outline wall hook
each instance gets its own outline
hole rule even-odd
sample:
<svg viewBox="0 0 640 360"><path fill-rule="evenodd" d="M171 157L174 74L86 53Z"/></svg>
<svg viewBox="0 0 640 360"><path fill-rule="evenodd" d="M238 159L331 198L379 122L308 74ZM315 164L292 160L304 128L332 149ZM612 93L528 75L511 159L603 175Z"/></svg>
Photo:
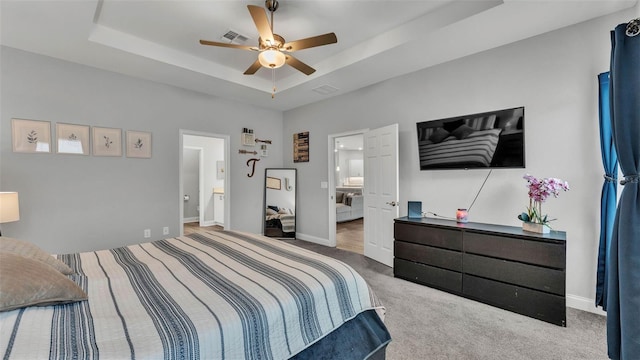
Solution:
<svg viewBox="0 0 640 360"><path fill-rule="evenodd" d="M251 172L248 174L246 175L249 177L253 177L255 172L255 165L257 161L261 161L260 160L259 158L251 158L246 161L247 166L251 167Z"/></svg>

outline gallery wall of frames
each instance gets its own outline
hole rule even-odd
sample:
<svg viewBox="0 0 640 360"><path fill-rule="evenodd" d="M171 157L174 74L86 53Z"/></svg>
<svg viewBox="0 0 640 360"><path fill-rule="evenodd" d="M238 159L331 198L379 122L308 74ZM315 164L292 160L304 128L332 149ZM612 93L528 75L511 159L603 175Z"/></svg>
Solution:
<svg viewBox="0 0 640 360"><path fill-rule="evenodd" d="M129 130L124 131L124 142L122 129L63 123L55 123L55 135L52 131L52 125L50 121L20 119L13 118L12 123L12 152L27 153L53 153L74 155L119 157L123 156L123 145L126 157L131 158L151 158L152 152L152 132Z"/></svg>

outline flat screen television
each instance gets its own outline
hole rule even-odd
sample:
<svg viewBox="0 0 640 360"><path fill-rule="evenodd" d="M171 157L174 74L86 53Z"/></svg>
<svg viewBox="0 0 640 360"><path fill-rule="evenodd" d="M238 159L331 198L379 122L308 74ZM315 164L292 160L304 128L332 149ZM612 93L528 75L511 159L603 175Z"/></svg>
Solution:
<svg viewBox="0 0 640 360"><path fill-rule="evenodd" d="M496 168L525 168L524 107L513 108L441 119L417 122L417 134L420 170Z"/></svg>

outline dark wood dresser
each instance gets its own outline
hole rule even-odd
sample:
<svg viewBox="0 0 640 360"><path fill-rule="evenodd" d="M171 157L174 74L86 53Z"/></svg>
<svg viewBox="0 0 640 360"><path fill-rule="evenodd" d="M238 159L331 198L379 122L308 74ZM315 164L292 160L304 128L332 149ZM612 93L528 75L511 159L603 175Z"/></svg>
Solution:
<svg viewBox="0 0 640 360"><path fill-rule="evenodd" d="M565 295L566 263L566 232L552 231L548 234L537 234L522 231L519 227L474 223L459 224L454 221L429 218L416 219L404 217L395 220L394 229L394 276L403 279L442 290L561 326L566 326L566 300Z"/></svg>

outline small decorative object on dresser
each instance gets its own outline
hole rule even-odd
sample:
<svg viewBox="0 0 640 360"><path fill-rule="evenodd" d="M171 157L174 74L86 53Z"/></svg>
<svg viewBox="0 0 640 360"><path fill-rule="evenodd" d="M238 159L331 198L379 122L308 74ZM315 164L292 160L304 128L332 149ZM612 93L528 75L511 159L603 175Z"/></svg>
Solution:
<svg viewBox="0 0 640 360"><path fill-rule="evenodd" d="M456 221L459 223L467 223L468 221L468 210L459 208L456 212Z"/></svg>
<svg viewBox="0 0 640 360"><path fill-rule="evenodd" d="M529 205L526 212L521 213L517 218L523 221L523 231L548 234L550 230L549 222L556 219L549 219L547 215L542 213L541 206L544 201L551 195L558 198L560 190L569 191L569 183L557 178L547 178L539 179L527 174L523 178L528 182L527 186L529 199Z"/></svg>
<svg viewBox="0 0 640 360"><path fill-rule="evenodd" d="M411 218L422 218L422 202L420 201L408 201L408 217Z"/></svg>

